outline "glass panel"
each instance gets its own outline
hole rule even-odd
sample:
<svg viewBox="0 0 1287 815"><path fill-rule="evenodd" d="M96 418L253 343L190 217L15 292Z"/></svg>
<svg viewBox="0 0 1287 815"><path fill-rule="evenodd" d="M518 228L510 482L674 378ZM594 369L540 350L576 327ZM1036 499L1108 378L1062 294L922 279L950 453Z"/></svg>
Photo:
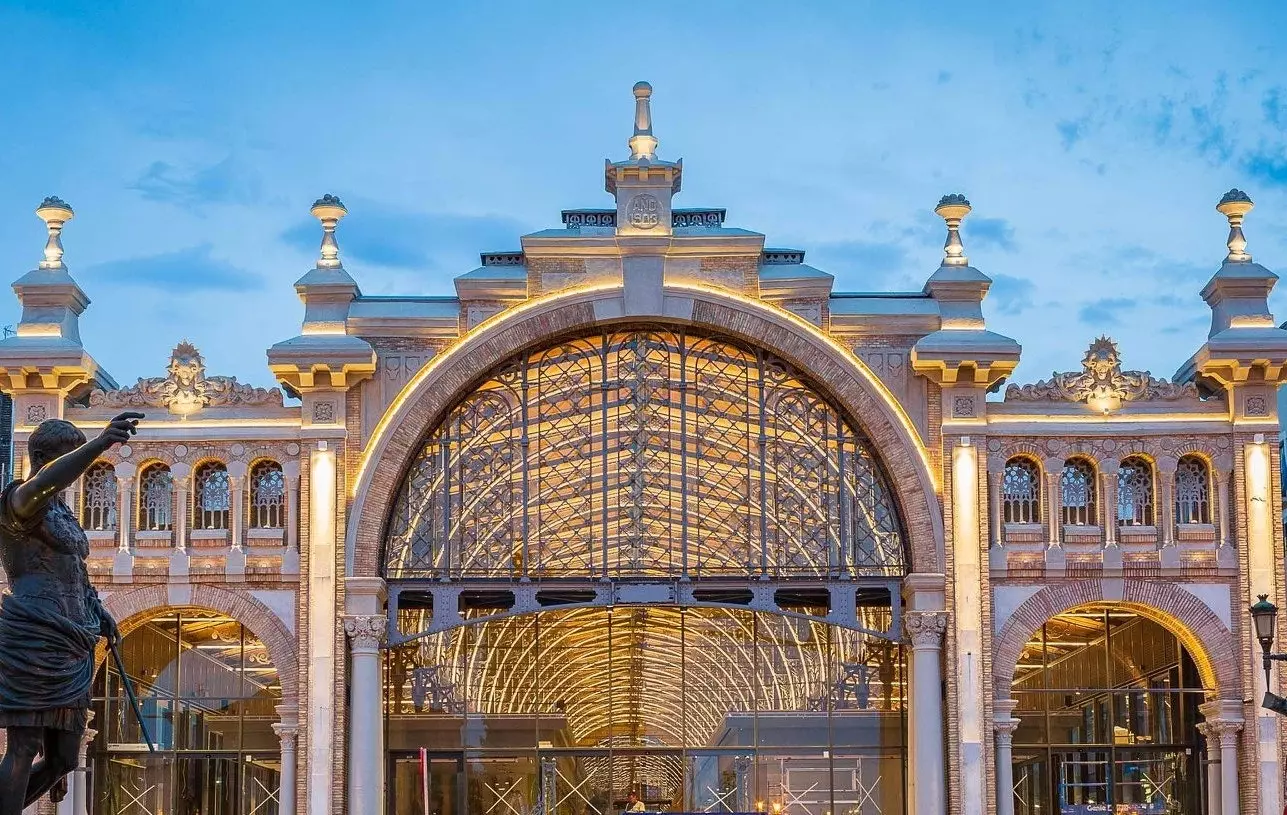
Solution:
<svg viewBox="0 0 1287 815"><path fill-rule="evenodd" d="M246 815L279 815L280 807L281 766L279 753L267 752L263 754L246 755L242 764L242 802L240 812ZM281 815L294 815L294 813L281 813Z"/></svg>
<svg viewBox="0 0 1287 815"><path fill-rule="evenodd" d="M454 757L449 759L416 756L395 758L389 781L389 787L392 800L390 815L456 815L459 811L459 795L460 761ZM548 811L550 815L555 815L555 811Z"/></svg>
<svg viewBox="0 0 1287 815"><path fill-rule="evenodd" d="M95 786L95 812L110 815L164 815L171 812L174 765L171 757L144 753L134 754L119 754L109 759L99 759L96 776L102 782Z"/></svg>
<svg viewBox="0 0 1287 815"><path fill-rule="evenodd" d="M1013 790L1015 815L1045 815L1054 811L1051 802L1051 786L1045 750L1031 751L1015 748L1013 755L1013 771L1014 785Z"/></svg>
<svg viewBox="0 0 1287 815"><path fill-rule="evenodd" d="M467 806L466 811L470 813L489 813L493 815L529 815L538 795L538 783L535 756L510 756L476 753L465 756L465 775Z"/></svg>
<svg viewBox="0 0 1287 815"><path fill-rule="evenodd" d="M205 757L201 758L181 758L175 762L176 776L174 809L175 815L241 815L237 809L238 765L235 757Z"/></svg>
<svg viewBox="0 0 1287 815"><path fill-rule="evenodd" d="M903 535L888 482L867 439L782 360L730 342L658 329L617 331L527 353L501 366L425 438L396 499L385 558L388 578L632 575L830 575L901 576L905 570Z"/></svg>
<svg viewBox="0 0 1287 815"><path fill-rule="evenodd" d="M1055 781L1060 815L1094 815L1105 811L1104 805L1112 803L1112 790L1109 755L1107 751L1054 752Z"/></svg>
<svg viewBox="0 0 1287 815"><path fill-rule="evenodd" d="M1196 765L1192 755L1180 752L1121 751L1116 753L1114 764L1115 802L1121 812L1123 807L1132 815L1168 815L1173 812L1199 812L1197 799L1198 785L1194 777Z"/></svg>

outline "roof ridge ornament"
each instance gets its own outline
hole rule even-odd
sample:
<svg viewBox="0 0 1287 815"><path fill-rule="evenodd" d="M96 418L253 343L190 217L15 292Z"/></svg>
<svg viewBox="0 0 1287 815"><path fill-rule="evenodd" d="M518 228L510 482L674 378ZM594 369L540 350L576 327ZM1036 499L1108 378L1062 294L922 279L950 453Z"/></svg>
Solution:
<svg viewBox="0 0 1287 815"><path fill-rule="evenodd" d="M172 352L165 377L139 378L134 386L110 390L97 389L91 392L88 403L92 406L123 407L164 407L174 414L184 417L208 407L233 407L243 405L263 405L280 406L284 403L282 391L276 388L266 389L238 382L236 377L206 375L204 358L196 347L186 339L179 343Z"/></svg>
<svg viewBox="0 0 1287 815"><path fill-rule="evenodd" d="M1226 262L1250 263L1253 257L1246 251L1247 242L1241 227L1244 217L1254 208L1254 204L1246 193L1235 188L1225 194L1215 208L1228 219L1230 230L1227 242L1228 250Z"/></svg>
<svg viewBox="0 0 1287 815"><path fill-rule="evenodd" d="M310 213L320 221L324 231L317 268L343 268L335 235L336 228L340 220L348 214L346 208L336 195L326 194L313 203Z"/></svg>
<svg viewBox="0 0 1287 815"><path fill-rule="evenodd" d="M944 219L947 225L948 233L944 248L945 255L941 265L948 266L967 266L968 262L959 233L960 223L971 210L970 202L960 192L942 196L934 212Z"/></svg>
<svg viewBox="0 0 1287 815"><path fill-rule="evenodd" d="M630 160L655 160L658 141L653 134L650 101L653 88L647 81L639 81L633 87L633 94L636 101L633 134L628 143L631 151Z"/></svg>
<svg viewBox="0 0 1287 815"><path fill-rule="evenodd" d="M61 232L65 223L74 217L74 213L70 205L56 196L49 196L44 199L36 210L36 215L46 224L48 235L43 254L44 258L39 264L40 269L64 269L65 265L62 259L64 251L61 241Z"/></svg>
<svg viewBox="0 0 1287 815"><path fill-rule="evenodd" d="M1123 371L1117 344L1107 336L1101 336L1091 343L1082 361L1083 370L1079 372L1053 373L1051 379L1023 386L1011 384L1006 389L1004 400L1018 402L1057 401L1086 402L1092 409L1105 414L1118 409L1123 401L1174 401L1187 398L1198 399L1199 395L1194 382L1178 383L1153 377L1146 371Z"/></svg>

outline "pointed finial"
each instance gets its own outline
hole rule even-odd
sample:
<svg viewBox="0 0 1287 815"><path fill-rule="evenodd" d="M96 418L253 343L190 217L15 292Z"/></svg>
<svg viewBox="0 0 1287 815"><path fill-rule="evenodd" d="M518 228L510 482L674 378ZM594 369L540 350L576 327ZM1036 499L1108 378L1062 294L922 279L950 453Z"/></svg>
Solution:
<svg viewBox="0 0 1287 815"><path fill-rule="evenodd" d="M968 260L964 253L963 245L960 238L959 229L962 220L971 210L971 206L965 196L959 193L942 196L934 212L944 219L949 230L944 247L945 254L942 266L968 266Z"/></svg>
<svg viewBox="0 0 1287 815"><path fill-rule="evenodd" d="M1226 258L1227 262L1251 262L1252 256L1245 251L1247 243L1241 227L1244 216L1253 209L1254 204L1246 193L1235 188L1231 190L1222 197L1216 208L1227 217L1230 227L1227 243L1229 251Z"/></svg>
<svg viewBox="0 0 1287 815"><path fill-rule="evenodd" d="M339 221L348 214L346 209L338 197L330 194L326 194L313 203L310 213L321 222L324 232L320 249L320 256L317 264L318 268L342 268L335 231Z"/></svg>
<svg viewBox="0 0 1287 815"><path fill-rule="evenodd" d="M650 106L650 97L652 93L652 86L647 82L641 81L634 84L633 91L636 101L634 133L629 142L632 160L647 159L652 159L656 158L657 139L653 136Z"/></svg>
<svg viewBox="0 0 1287 815"><path fill-rule="evenodd" d="M65 267L62 260L64 252L60 237L63 225L74 217L74 212L66 202L55 196L51 196L44 199L36 211L37 216L46 224L48 235L44 251L44 259L38 264L41 269L57 269Z"/></svg>

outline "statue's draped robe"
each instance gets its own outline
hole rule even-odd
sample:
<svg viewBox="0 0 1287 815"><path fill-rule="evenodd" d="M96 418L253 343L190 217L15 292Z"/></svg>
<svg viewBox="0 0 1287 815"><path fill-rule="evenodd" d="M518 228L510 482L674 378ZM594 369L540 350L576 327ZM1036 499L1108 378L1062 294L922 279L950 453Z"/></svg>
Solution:
<svg viewBox="0 0 1287 815"><path fill-rule="evenodd" d="M11 494L20 482L14 481L0 494L0 562L8 575L9 587L0 602L0 727L25 726L81 731L87 727L95 648L99 636L101 604L87 574L88 541L73 512L58 496L33 517L25 521L16 517L11 508Z"/></svg>

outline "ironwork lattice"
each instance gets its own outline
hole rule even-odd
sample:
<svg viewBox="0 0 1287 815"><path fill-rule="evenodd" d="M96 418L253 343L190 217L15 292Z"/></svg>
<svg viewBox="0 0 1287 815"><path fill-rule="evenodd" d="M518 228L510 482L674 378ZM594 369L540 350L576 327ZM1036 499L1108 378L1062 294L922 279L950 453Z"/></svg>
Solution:
<svg viewBox="0 0 1287 815"><path fill-rule="evenodd" d="M92 465L82 478L81 522L85 529L98 531L115 530L117 526L118 483L113 465L103 460Z"/></svg>
<svg viewBox="0 0 1287 815"><path fill-rule="evenodd" d="M1175 480L1176 524L1207 524L1211 522L1209 476L1206 462L1198 456L1186 455L1178 461Z"/></svg>
<svg viewBox="0 0 1287 815"><path fill-rule="evenodd" d="M385 556L385 575L391 579L709 575L818 576L900 576L905 573L904 539L891 490L868 440L782 360L730 341L660 329L636 329L600 334L525 353L498 368L427 436L400 489L389 525Z"/></svg>

